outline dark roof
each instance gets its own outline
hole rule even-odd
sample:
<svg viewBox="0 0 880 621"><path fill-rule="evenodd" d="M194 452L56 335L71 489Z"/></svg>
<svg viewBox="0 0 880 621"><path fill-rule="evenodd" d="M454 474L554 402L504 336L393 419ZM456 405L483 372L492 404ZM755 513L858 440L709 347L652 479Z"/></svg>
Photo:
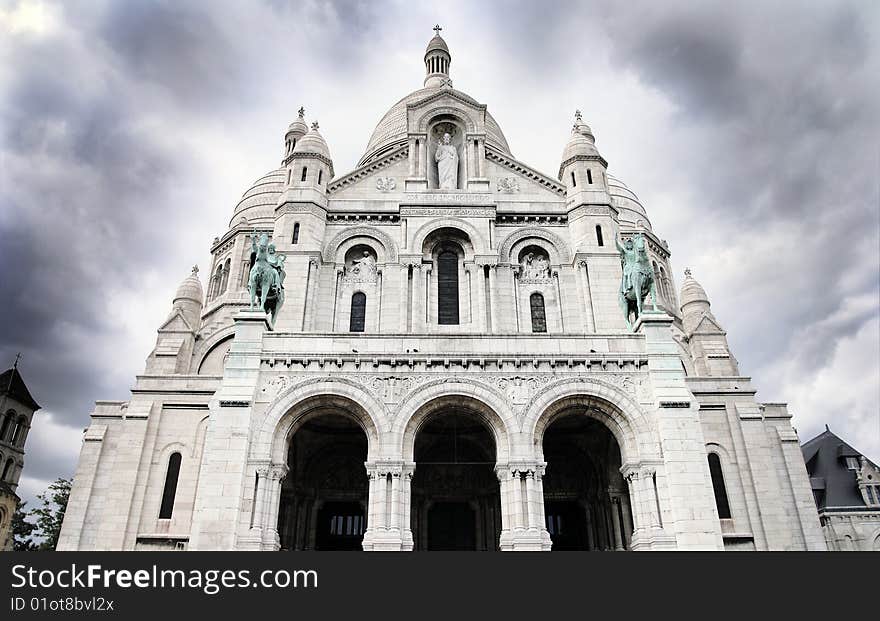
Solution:
<svg viewBox="0 0 880 621"><path fill-rule="evenodd" d="M819 509L842 507L866 506L857 484L856 473L847 468L844 457L849 456L863 456L861 454L825 427L826 431L805 443L801 448L806 465Z"/></svg>
<svg viewBox="0 0 880 621"><path fill-rule="evenodd" d="M16 400L23 405L30 408L35 411L41 408L32 397L21 376L17 368L11 368L0 374L0 395L6 395Z"/></svg>

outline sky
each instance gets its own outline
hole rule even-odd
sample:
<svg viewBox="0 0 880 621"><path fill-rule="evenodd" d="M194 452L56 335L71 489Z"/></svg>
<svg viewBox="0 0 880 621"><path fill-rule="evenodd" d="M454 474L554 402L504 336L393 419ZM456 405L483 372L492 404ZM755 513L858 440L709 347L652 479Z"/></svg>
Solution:
<svg viewBox="0 0 880 621"><path fill-rule="evenodd" d="M280 165L284 131L302 104L310 121L318 119L339 176L353 169L379 119L398 99L422 86L424 49L437 22L452 52L451 76L456 87L489 106L517 158L554 177L577 109L581 109L612 172L640 197L659 236L668 240L678 286L687 266L707 291L743 374L753 377L760 401L788 403L802 442L821 432L825 424L873 460L880 460L880 45L880 3L872 1L765 1L391 2L96 1L0 0L0 366L8 367L21 351L21 371L41 409L32 425L19 495L30 501L57 476L71 476L95 399L127 399L178 285L194 264L208 266L210 240L226 231L235 203L254 180Z"/></svg>

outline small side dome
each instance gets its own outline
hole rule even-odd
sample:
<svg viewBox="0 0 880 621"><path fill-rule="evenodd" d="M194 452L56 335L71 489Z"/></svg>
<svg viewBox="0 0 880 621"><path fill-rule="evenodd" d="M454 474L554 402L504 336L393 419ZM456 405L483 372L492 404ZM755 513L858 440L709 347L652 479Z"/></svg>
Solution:
<svg viewBox="0 0 880 621"><path fill-rule="evenodd" d="M575 121L573 129L587 138L591 143L595 143L595 138L590 127L583 121L581 110L576 110L575 115Z"/></svg>
<svg viewBox="0 0 880 621"><path fill-rule="evenodd" d="M311 154L322 156L328 160L331 159L328 145L318 130L318 123L314 122L311 128L297 143L293 150L293 155L302 155Z"/></svg>
<svg viewBox="0 0 880 621"><path fill-rule="evenodd" d="M685 278L681 289L680 298L680 302L682 310L690 304L697 303L704 304L708 307L710 304L708 297L704 289L693 277L690 269L685 269Z"/></svg>
<svg viewBox="0 0 880 621"><path fill-rule="evenodd" d="M177 306L179 302L187 300L196 302L197 304L202 305L203 295L203 290L201 282L198 276L199 269L197 265L193 266L191 274L186 278L182 282L178 288L173 301L173 305Z"/></svg>
<svg viewBox="0 0 880 621"><path fill-rule="evenodd" d="M435 27L436 34L432 38L429 42L425 54L426 56L432 52L438 50L446 52L448 54L450 53L448 46L443 38L439 35L439 27Z"/></svg>
<svg viewBox="0 0 880 621"><path fill-rule="evenodd" d="M585 135L576 130L576 128L572 131L571 136L562 153L562 162L565 163L571 158L579 155L590 156L599 155L598 151L595 146Z"/></svg>

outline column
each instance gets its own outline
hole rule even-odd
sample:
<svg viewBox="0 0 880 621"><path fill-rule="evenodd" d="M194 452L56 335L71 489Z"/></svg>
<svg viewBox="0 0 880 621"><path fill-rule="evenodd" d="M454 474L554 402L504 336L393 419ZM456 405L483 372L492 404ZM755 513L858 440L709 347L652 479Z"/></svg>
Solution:
<svg viewBox="0 0 880 621"><path fill-rule="evenodd" d="M632 509L633 527L633 534L634 536L643 529L643 518L640 514L641 509L638 488L639 484L638 477L638 472L632 471L624 475L628 485L630 500L630 505Z"/></svg>
<svg viewBox="0 0 880 621"><path fill-rule="evenodd" d="M390 528L393 530L399 530L401 526L401 473L400 469L396 469L391 474L392 478L391 497L391 504L392 510L390 518Z"/></svg>
<svg viewBox="0 0 880 621"><path fill-rule="evenodd" d="M474 313L473 320L473 327L481 332L486 332L486 314L483 294L485 289L484 276L482 266L475 264L467 266L471 275L471 295Z"/></svg>
<svg viewBox="0 0 880 621"><path fill-rule="evenodd" d="M655 470L651 469L643 469L641 473L640 479L643 483L643 488L645 492L644 496L647 504L647 512L649 516L651 526L654 528L661 528L659 512L659 504L656 492L654 481Z"/></svg>
<svg viewBox="0 0 880 621"><path fill-rule="evenodd" d="M381 317L382 311L383 285L383 269L377 269L376 301L375 326L375 332L380 334L382 325Z"/></svg>
<svg viewBox="0 0 880 621"><path fill-rule="evenodd" d="M621 517L620 504L620 497L615 493L611 493L609 496L611 505L612 519L612 524L614 536L614 544L615 550L624 550L622 530L622 526L620 522Z"/></svg>
<svg viewBox="0 0 880 621"><path fill-rule="evenodd" d="M413 270L413 284L412 307L412 332L420 332L424 330L423 294L422 289L423 282L422 267L421 263L412 264Z"/></svg>
<svg viewBox="0 0 880 621"><path fill-rule="evenodd" d="M340 308L341 282L343 274L343 267L338 265L337 264L335 271L335 282L334 297L332 317L331 332L335 332L337 329L337 314Z"/></svg>
<svg viewBox="0 0 880 621"><path fill-rule="evenodd" d="M497 314L500 297L497 284L497 275L496 273L497 265L489 265L489 295L487 301L489 305L491 325L491 332L499 332L498 314Z"/></svg>
<svg viewBox="0 0 880 621"><path fill-rule="evenodd" d="M282 483L288 472L288 467L284 464L272 464L269 468L266 493L268 498L267 507L267 511L264 517L264 525L263 529L262 546L265 549L269 549L276 550L280 548L280 537L277 529L280 501Z"/></svg>
<svg viewBox="0 0 880 621"><path fill-rule="evenodd" d="M432 266L428 264L423 266L424 277L423 288L423 304L424 310L422 316L424 323L426 327L432 324L437 323L436 319L433 315L432 291L434 287L431 277L432 273Z"/></svg>
<svg viewBox="0 0 880 621"><path fill-rule="evenodd" d="M402 334L408 332L408 322L409 310L406 305L408 301L409 287L408 274L409 268L408 264L400 264L400 294L399 301L400 313L399 330Z"/></svg>
<svg viewBox="0 0 880 621"><path fill-rule="evenodd" d="M553 270L552 277L555 283L557 302L559 313L559 324L561 332L565 333L564 306L564 302L562 296L560 284L559 271Z"/></svg>
<svg viewBox="0 0 880 621"><path fill-rule="evenodd" d="M266 494L267 481L269 468L266 466L256 468L256 483L255 496L253 500L253 512L250 527L251 531L261 531L263 526L263 506Z"/></svg>
<svg viewBox="0 0 880 621"><path fill-rule="evenodd" d="M578 280L581 292L581 299L584 308L585 328L587 333L595 333L596 329L595 322L595 317L592 302L592 297L589 284L589 279L587 261L578 261Z"/></svg>
<svg viewBox="0 0 880 621"><path fill-rule="evenodd" d="M405 551L411 551L414 545L411 527L411 486L416 464L414 463L407 463L402 466L401 479L401 549Z"/></svg>
<svg viewBox="0 0 880 621"><path fill-rule="evenodd" d="M520 300L519 285L519 278L521 271L521 266L516 265L511 267L512 278L513 306L515 319L514 328L516 332L521 332L521 322L519 304Z"/></svg>
<svg viewBox="0 0 880 621"><path fill-rule="evenodd" d="M540 528L541 523L537 513L538 507L537 491L536 487L535 470L528 470L525 472L526 494L527 516L528 521L527 526L529 530L536 530Z"/></svg>

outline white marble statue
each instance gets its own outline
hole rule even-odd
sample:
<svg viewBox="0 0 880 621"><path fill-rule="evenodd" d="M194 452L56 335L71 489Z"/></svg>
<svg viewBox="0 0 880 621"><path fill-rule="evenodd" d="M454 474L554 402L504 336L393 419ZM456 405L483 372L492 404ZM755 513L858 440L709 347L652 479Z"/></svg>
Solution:
<svg viewBox="0 0 880 621"><path fill-rule="evenodd" d="M435 160L437 164L439 189L453 190L457 188L458 160L458 154L456 148L451 142L451 135L445 132L440 143L438 142L435 153Z"/></svg>

